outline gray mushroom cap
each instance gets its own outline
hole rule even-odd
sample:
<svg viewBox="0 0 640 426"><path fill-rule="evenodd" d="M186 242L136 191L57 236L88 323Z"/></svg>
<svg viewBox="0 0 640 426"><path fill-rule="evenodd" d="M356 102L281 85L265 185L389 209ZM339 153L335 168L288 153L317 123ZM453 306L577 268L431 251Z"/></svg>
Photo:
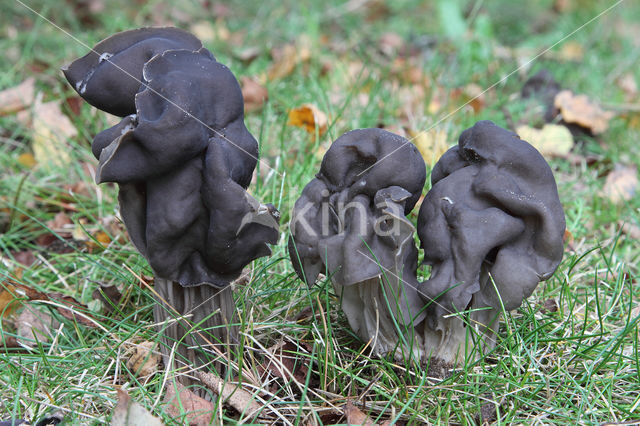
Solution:
<svg viewBox="0 0 640 426"><path fill-rule="evenodd" d="M424 262L432 266L431 277L420 285L420 293L425 295L425 300L437 300L433 307L432 321L444 314L466 309L472 297L478 297L482 305L495 308L515 309L531 294L539 282L548 279L562 260L565 219L552 172L545 160L536 149L513 133L503 129L488 121L480 121L460 135L458 146L450 149L435 166L432 175L433 188L426 196L419 212L418 232L425 253Z"/></svg>
<svg viewBox="0 0 640 426"><path fill-rule="evenodd" d="M135 113L134 97L141 87L143 65L154 56L165 51L174 49L199 50L203 45L195 36L181 29L170 27L163 28L141 28L118 33L101 41L85 56L76 60L62 69L65 76L78 93L88 102L99 109L122 117Z"/></svg>
<svg viewBox="0 0 640 426"><path fill-rule="evenodd" d="M339 285L350 285L384 275L386 270L402 274L407 258L416 255L412 235L414 228L405 216L413 207L420 196L426 176L425 164L415 146L404 138L381 129L374 129L348 131L335 141L325 155L318 176L306 186L295 205L291 228L292 236L289 242L290 257L298 276L310 285L314 284L319 273L328 273ZM398 226L397 232L384 232L387 226Z"/></svg>

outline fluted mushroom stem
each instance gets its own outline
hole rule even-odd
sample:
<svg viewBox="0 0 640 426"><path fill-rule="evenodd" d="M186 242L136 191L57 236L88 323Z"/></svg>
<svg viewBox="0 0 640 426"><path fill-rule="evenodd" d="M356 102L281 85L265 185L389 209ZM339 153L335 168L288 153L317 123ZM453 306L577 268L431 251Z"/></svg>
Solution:
<svg viewBox="0 0 640 426"><path fill-rule="evenodd" d="M194 378L193 370L204 367L208 369L216 368L221 373L227 364L227 356L237 341L237 318L231 285L221 289L206 285L184 287L173 281L156 278L154 286L157 301L153 310L158 332L163 336L161 348L165 368L178 370L181 382L186 386L199 382ZM171 353L175 345L175 353L171 363Z"/></svg>

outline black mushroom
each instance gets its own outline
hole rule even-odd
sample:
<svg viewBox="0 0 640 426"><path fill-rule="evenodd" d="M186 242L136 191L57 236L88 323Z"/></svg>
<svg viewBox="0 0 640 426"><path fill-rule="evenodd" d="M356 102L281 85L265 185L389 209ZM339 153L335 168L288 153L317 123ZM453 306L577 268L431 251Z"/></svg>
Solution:
<svg viewBox="0 0 640 426"><path fill-rule="evenodd" d="M419 200L426 176L425 164L415 146L402 137L376 128L350 131L336 140L324 156L319 174L304 189L294 208L289 245L290 258L298 275L310 285L315 283L320 273L329 276L337 292L342 298L342 307L353 330L365 341L371 340L374 351L384 353L394 350L400 338L393 318L400 318L402 326L420 322L424 315L421 298L416 294L417 281L415 275L417 252L413 237L415 229L406 216Z"/></svg>
<svg viewBox="0 0 640 426"><path fill-rule="evenodd" d="M484 342L484 351L494 346L500 311L516 309L534 290L539 282L551 278L562 258L565 218L552 171L540 153L514 133L501 128L489 121L481 121L461 134L458 144L443 155L431 172L432 188L426 196L420 209L418 224L418 234L424 250L424 263L432 266L430 278L418 286L425 303L436 300L429 305L425 329L441 337L443 342L434 353L451 363L464 354L465 329L468 324ZM459 312L471 312L465 316Z"/></svg>
<svg viewBox="0 0 640 426"><path fill-rule="evenodd" d="M98 108L124 117L120 123L98 134L92 144L93 153L99 160L96 182L118 182L121 214L134 245L145 256L154 272L158 303L153 312L165 335L165 360L175 342L185 341L177 350L182 362L214 358L214 344L225 344L234 340L234 303L229 285L253 259L271 254L268 244L277 243L279 214L273 206L260 203L246 191L257 161L258 143L244 125L243 99L239 84L230 70L223 65L190 34L174 28L145 28L117 34L98 44L92 52L65 68L65 76L82 97ZM179 322L163 325L167 317L189 315L189 324L202 324L194 331ZM201 346L197 357L188 346Z"/></svg>
<svg viewBox="0 0 640 426"><path fill-rule="evenodd" d="M462 363L466 355L476 357L494 347L500 311L516 309L533 291L539 282L551 278L562 258L565 221L553 174L542 156L530 145L515 134L483 120L461 134L458 146L451 148L436 164L431 175L433 187L425 197L419 213L418 232L424 251L424 262L432 267L429 279L419 284L417 277L417 251L413 242L413 226L405 217L415 205L424 183L424 164L412 144L401 138L376 129L348 133L337 140L325 155L320 173L304 190L295 207L291 227L290 254L295 270L301 278L312 284L320 272L327 274L342 297L342 307L352 328L380 354L393 353L397 356L407 356L407 349L423 360L437 359L448 364ZM354 214L358 209L344 208L349 203L363 206L363 214Z"/></svg>

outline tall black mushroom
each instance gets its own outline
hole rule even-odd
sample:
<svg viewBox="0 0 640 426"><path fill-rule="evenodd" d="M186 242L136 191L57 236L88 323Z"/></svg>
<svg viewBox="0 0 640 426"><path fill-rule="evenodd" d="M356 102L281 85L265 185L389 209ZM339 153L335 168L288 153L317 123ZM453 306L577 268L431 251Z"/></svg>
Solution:
<svg viewBox="0 0 640 426"><path fill-rule="evenodd" d="M93 154L99 159L96 182L118 182L120 211L133 243L148 261L154 272L157 301L153 316L164 334L163 352L166 364L172 347L177 343L176 360L179 365L202 365L225 354L220 349L233 342L236 334L235 305L229 285L253 259L271 254L268 244L277 243L279 214L273 206L261 204L246 192L257 160L258 143L244 125L243 99L239 85L231 71L214 58L193 35L175 28L143 28L119 33L100 42L86 55L63 69L66 78L85 100L101 110L123 117L122 122L97 134L92 145Z"/></svg>
<svg viewBox="0 0 640 426"><path fill-rule="evenodd" d="M432 188L424 198L418 217L418 234L424 250L424 263L432 267L429 279L418 283L413 227L406 217L416 203L424 182L424 162L410 142L376 128L351 132L338 139L327 152L317 178L307 185L294 208L289 245L291 259L297 274L311 286L321 272L329 276L342 299L342 307L351 326L362 339L370 342L374 352L402 357L412 353L424 362L434 359L450 364L458 364L487 352L495 346L500 311L516 309L529 296L540 282L551 277L562 259L565 219L552 172L540 153L516 135L487 121L481 121L462 133L458 144L443 155L431 172Z"/></svg>

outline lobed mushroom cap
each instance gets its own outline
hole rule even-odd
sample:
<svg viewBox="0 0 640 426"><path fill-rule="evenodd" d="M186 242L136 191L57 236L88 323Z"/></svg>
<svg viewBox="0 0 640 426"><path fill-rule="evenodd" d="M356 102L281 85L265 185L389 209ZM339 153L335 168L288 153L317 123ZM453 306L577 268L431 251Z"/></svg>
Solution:
<svg viewBox="0 0 640 426"><path fill-rule="evenodd" d="M135 113L134 98L142 83L143 66L154 56L167 50L178 49L197 50L202 48L202 43L195 36L181 29L170 27L143 28L120 32L101 41L85 56L76 60L62 69L64 75L77 92L90 104L102 110L122 117Z"/></svg>
<svg viewBox="0 0 640 426"><path fill-rule="evenodd" d="M319 274L323 272L331 275L332 279L341 285L351 285L384 275L387 270L400 274L407 258L415 254L413 239L413 225L404 217L413 207L420 196L426 177L425 164L417 149L406 139L382 129L373 128L349 131L335 141L325 155L319 173L304 189L294 208L289 245L290 258L299 277L310 285L314 284ZM381 227L396 226L397 230L386 232Z"/></svg>
<svg viewBox="0 0 640 426"><path fill-rule="evenodd" d="M444 314L466 309L473 297L481 301L480 305L496 308L515 309L531 294L539 282L550 278L562 259L565 218L551 169L538 151L515 134L499 127L489 121L480 121L460 135L458 146L450 149L435 166L432 175L433 188L426 196L420 210L418 222L418 233L425 252L424 262L432 266L431 278L421 284L420 289L426 300L436 299L434 319Z"/></svg>
<svg viewBox="0 0 640 426"><path fill-rule="evenodd" d="M96 181L119 183L119 200L122 216L133 243L149 262L156 276L188 286L207 284L222 288L238 276L244 267L255 258L271 254L268 244L277 243L279 212L271 205L261 204L246 192L257 160L258 143L244 125L243 98L239 84L230 70L223 65L190 34L174 28L144 28L114 35L102 42L89 54L64 70L66 76L82 97L99 109L125 116L120 123L99 133L94 139L92 149L99 162Z"/></svg>

